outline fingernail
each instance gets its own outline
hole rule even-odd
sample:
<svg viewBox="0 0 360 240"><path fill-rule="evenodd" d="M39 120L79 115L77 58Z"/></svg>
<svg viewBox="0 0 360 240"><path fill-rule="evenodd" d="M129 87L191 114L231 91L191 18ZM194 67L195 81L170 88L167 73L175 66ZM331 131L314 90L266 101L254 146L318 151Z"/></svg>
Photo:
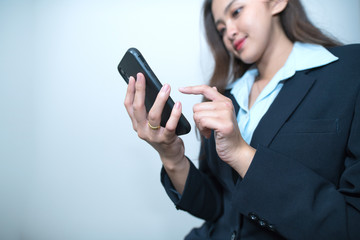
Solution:
<svg viewBox="0 0 360 240"><path fill-rule="evenodd" d="M161 90L162 92L166 93L169 89L169 85L168 84L164 84Z"/></svg>
<svg viewBox="0 0 360 240"><path fill-rule="evenodd" d="M180 109L181 103L180 102L176 102L175 107L176 109Z"/></svg>

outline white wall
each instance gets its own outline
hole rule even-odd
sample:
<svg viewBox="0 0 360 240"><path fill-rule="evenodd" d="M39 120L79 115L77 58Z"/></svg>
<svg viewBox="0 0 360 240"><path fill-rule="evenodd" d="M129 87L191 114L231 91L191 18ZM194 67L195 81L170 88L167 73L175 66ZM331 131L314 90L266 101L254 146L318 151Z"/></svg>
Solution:
<svg viewBox="0 0 360 240"><path fill-rule="evenodd" d="M304 5L306 10L314 24L315 24L334 36L344 43L360 43L360 0L315 0L301 0Z"/></svg>
<svg viewBox="0 0 360 240"><path fill-rule="evenodd" d="M200 31L200 15L201 1L187 0L179 1L157 0L117 0L93 1L73 0L32 0L1 0L0 6L0 239L50 240L171 239L181 239L192 227L201 225L201 221L175 209L161 186L159 173L161 165L156 152L145 143L138 139L132 128L123 105L126 84L119 75L116 68L121 57L128 48L134 46L140 49L162 82L170 83L173 89L172 95L175 100L182 100L185 117L192 121L192 105L201 98L193 96L182 96L176 91L177 87L204 83L209 74L211 62ZM360 0L326 0L316 1L305 0L306 7L312 14L314 21L347 43L360 42ZM199 143L193 131L184 138L187 155L196 162Z"/></svg>

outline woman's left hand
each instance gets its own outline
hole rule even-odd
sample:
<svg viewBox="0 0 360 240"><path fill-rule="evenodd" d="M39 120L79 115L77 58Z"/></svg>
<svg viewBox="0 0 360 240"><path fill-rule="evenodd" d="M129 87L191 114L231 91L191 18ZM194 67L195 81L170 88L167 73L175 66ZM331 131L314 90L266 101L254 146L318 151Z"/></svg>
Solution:
<svg viewBox="0 0 360 240"><path fill-rule="evenodd" d="M242 137L238 127L238 124L235 115L234 107L231 100L219 93L215 87L210 87L206 85L199 85L201 86L196 86L180 88L179 91L185 94L189 94L202 95L210 101L196 104L193 108L195 123L201 134L206 138L210 138L212 129L213 130L216 144L216 150L220 158L227 163L239 173L243 177L244 177L254 156L256 150L247 144Z"/></svg>

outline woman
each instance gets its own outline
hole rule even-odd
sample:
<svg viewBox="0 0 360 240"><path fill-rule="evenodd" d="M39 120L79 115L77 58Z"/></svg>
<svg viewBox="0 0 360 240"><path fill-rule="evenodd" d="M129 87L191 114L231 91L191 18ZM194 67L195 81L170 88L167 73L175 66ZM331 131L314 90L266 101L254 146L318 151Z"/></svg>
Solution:
<svg viewBox="0 0 360 240"><path fill-rule="evenodd" d="M164 85L148 115L144 107L145 81L142 73L130 79L125 101L125 105L133 124L134 130L158 151L163 164L161 175L163 184L169 196L177 207L205 220L204 225L191 231L185 239L357 239L360 235L360 64L360 45L343 46L324 35L309 22L299 0L206 0L204 4L204 15L207 38L215 59L215 69L209 86L186 87L179 90L186 94L202 94L207 101L194 105L194 120L202 137L199 170L185 157L183 141L174 134L181 112L181 103L176 103L165 128L158 128L164 104L170 93L170 86Z"/></svg>

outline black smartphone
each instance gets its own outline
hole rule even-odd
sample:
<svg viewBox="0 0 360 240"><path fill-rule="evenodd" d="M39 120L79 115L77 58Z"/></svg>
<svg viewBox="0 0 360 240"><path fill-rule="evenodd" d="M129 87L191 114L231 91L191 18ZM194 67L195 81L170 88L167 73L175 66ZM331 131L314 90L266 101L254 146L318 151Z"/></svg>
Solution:
<svg viewBox="0 0 360 240"><path fill-rule="evenodd" d="M162 87L162 85L145 60L140 51L135 48L129 48L118 65L118 70L120 74L124 79L127 84L131 75L136 79L136 74L140 72L145 75L146 83L146 87L145 106L148 113L150 110L159 92ZM165 105L162 113L160 126L164 127L170 116L172 109L174 105L174 101L169 97ZM189 133L191 129L191 127L189 123L182 113L176 129L176 134L181 135Z"/></svg>

